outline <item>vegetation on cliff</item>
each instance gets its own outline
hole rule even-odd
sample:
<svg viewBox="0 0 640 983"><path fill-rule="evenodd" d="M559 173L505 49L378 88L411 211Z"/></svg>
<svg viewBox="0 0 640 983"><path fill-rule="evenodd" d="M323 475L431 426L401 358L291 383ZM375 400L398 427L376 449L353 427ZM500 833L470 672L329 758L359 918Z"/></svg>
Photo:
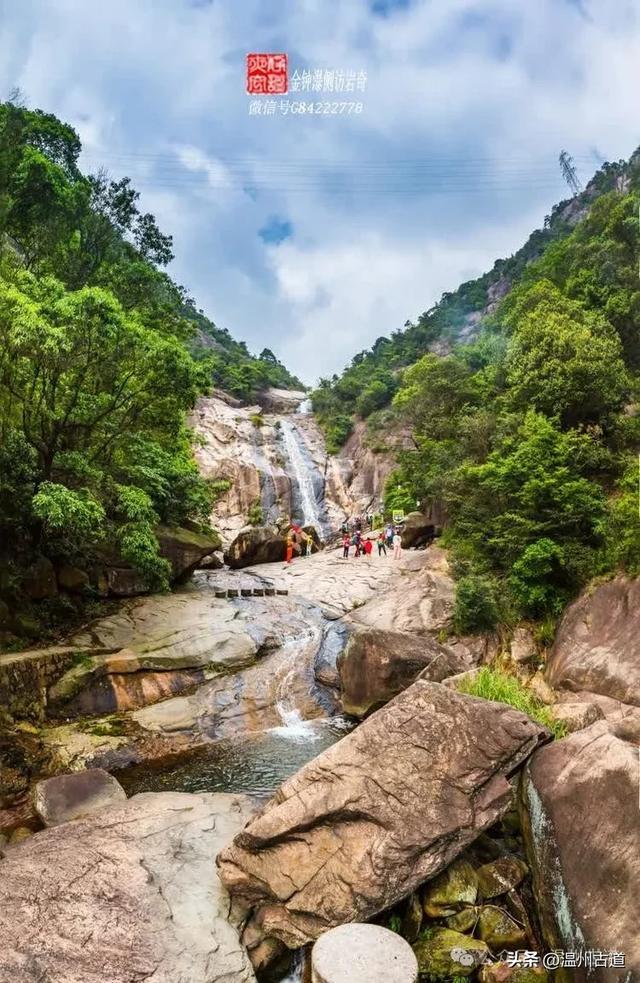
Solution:
<svg viewBox="0 0 640 983"><path fill-rule="evenodd" d="M496 265L492 273L452 294L403 333L378 341L371 352L359 356L340 379L322 383L313 400L328 429L360 407L348 395L354 379L389 372L395 419L410 423L416 449L402 452L385 494L388 503L413 509L416 501L438 503L448 517L446 534L459 580L457 622L467 630L522 617L552 619L589 578L619 568L640 573L640 524L637 495L640 419L635 410L640 375L640 282L638 278L640 160L636 154L629 163L604 166L581 197L558 207L544 228L511 260ZM428 349L435 339L446 340L438 355ZM474 323L475 340L465 344L468 323ZM501 301L486 306L500 284Z"/></svg>
<svg viewBox="0 0 640 983"><path fill-rule="evenodd" d="M206 524L216 487L200 478L193 456L185 414L212 383L246 399L268 385L298 385L268 349L253 359L245 347L208 321L185 292L161 269L172 259L171 238L160 231L153 216L139 212L138 195L127 178L112 180L105 174L86 176L79 169L80 140L74 130L51 115L10 103L0 104L0 536L3 570L0 593L9 602L19 597L30 566L37 557L88 567L95 556L108 551L139 570L151 586L164 586L170 573L167 560L161 557L154 529L160 523L173 527L190 520Z"/></svg>

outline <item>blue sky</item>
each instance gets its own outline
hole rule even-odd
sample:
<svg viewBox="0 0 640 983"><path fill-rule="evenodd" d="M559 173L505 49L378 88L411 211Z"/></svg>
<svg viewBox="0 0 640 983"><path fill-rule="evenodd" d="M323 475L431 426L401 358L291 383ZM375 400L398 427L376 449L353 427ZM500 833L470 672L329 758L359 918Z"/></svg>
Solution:
<svg viewBox="0 0 640 983"><path fill-rule="evenodd" d="M637 106L640 89L640 7L635 0L385 0L117 0L99 4L90 0L0 0L0 90L20 86L29 104L52 111L76 126L85 145L84 167L105 167L116 178L128 173L142 193L142 204L174 238L173 276L186 286L209 316L257 351L268 345L308 382L340 369L354 354L431 306L441 293L490 267L496 257L509 255L567 192L556 162L563 147L575 157L584 180L602 160L628 156L640 141ZM251 51L287 51L291 69L367 73L361 113L337 115L294 114L252 115L245 90L245 54ZM332 96L290 93L289 100L329 100Z"/></svg>

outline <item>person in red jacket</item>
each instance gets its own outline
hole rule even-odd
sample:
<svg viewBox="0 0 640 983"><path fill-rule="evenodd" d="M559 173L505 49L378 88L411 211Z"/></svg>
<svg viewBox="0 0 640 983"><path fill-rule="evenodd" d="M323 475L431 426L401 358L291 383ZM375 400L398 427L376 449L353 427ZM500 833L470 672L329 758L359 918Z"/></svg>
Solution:
<svg viewBox="0 0 640 983"><path fill-rule="evenodd" d="M370 559L372 554L373 544L371 540L367 538L364 541L363 545L363 549L368 559Z"/></svg>

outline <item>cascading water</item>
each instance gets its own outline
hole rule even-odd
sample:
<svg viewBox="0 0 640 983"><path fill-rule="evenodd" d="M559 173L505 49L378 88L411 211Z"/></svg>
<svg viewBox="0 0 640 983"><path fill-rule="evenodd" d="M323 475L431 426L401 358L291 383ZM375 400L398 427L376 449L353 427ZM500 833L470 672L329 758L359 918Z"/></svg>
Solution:
<svg viewBox="0 0 640 983"><path fill-rule="evenodd" d="M292 693L295 682L300 673L301 649L308 645L317 648L321 634L321 628L315 625L302 635L285 642L281 649L291 651L281 675L277 688L277 700L276 709L282 721L282 726L273 729L274 732L291 739L305 741L314 741L320 737L317 728L318 721L304 720L292 697Z"/></svg>
<svg viewBox="0 0 640 983"><path fill-rule="evenodd" d="M287 418L281 418L280 426L284 447L290 468L290 477L297 490L297 500L296 504L302 515L294 517L302 519L302 525L314 525L322 534L325 527L323 493L324 479L312 461L308 450L296 426Z"/></svg>

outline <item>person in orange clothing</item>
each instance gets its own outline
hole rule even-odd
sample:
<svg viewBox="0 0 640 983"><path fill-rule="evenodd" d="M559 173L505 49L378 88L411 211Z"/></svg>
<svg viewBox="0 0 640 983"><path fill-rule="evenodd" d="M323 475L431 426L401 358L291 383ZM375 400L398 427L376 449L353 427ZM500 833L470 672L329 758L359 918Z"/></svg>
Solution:
<svg viewBox="0 0 640 983"><path fill-rule="evenodd" d="M293 527L290 526L287 533L285 551L285 563L289 565L292 561L294 549L295 536L294 532Z"/></svg>

